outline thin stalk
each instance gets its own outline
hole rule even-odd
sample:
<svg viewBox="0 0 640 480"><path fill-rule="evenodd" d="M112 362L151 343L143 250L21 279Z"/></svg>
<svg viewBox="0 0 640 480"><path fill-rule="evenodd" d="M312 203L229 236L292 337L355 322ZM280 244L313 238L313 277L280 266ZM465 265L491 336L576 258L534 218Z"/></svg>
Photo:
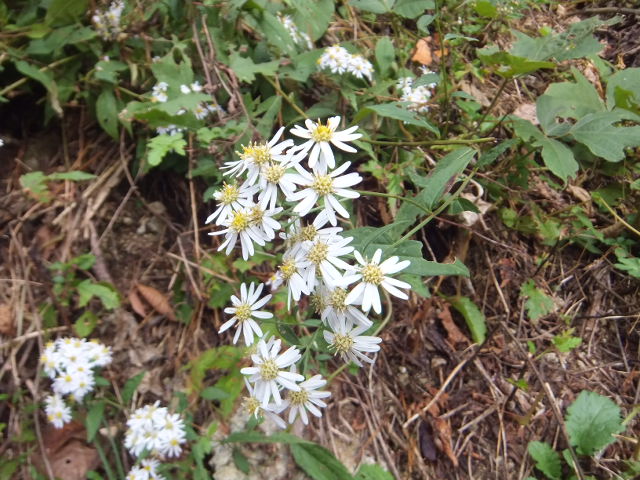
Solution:
<svg viewBox="0 0 640 480"><path fill-rule="evenodd" d="M94 444L100 458L105 471L109 479L110 480L117 480L118 477L115 475L109 464L105 453L100 443L96 437ZM120 478L124 478L124 474L123 476Z"/></svg>
<svg viewBox="0 0 640 480"><path fill-rule="evenodd" d="M442 81L441 88L443 95L443 101L440 105L444 105L444 124L443 133L445 137L448 132L450 114L449 103L449 91L447 83L447 68L445 54L444 37L442 27L442 0L436 0L435 4L436 10L436 16L435 20L436 24L436 29L438 33L440 52L441 52L440 63L441 74Z"/></svg>
<svg viewBox="0 0 640 480"><path fill-rule="evenodd" d="M408 239L425 226L434 218L447 208L458 196L465 188L477 171L476 167L467 178L463 181L461 186L457 189L455 193L446 200L435 210L422 221L397 241L389 247L392 249Z"/></svg>
<svg viewBox="0 0 640 480"><path fill-rule="evenodd" d="M263 76L273 87L279 95L283 97L292 108L304 118L307 119L309 118L303 110L294 102L272 79L265 75Z"/></svg>
<svg viewBox="0 0 640 480"><path fill-rule="evenodd" d="M497 139L493 137L484 137L486 138L470 139L458 139L436 140L414 141L384 141L364 139L358 140L375 145L396 146L413 146L446 145L472 145L478 143L486 143L495 141Z"/></svg>
<svg viewBox="0 0 640 480"><path fill-rule="evenodd" d="M107 422L103 419L103 424L106 428L108 438L116 460L116 467L118 471L119 478L125 478L124 465L123 467L122 461L119 454L118 449L113 437L110 433L109 426Z"/></svg>
<svg viewBox="0 0 640 480"><path fill-rule="evenodd" d="M407 202L418 208L423 211L427 214L431 214L433 212L422 205L415 201L409 198L397 195L379 192L368 191L362 190L356 190L356 192L363 196L371 196L378 197L391 198Z"/></svg>
<svg viewBox="0 0 640 480"><path fill-rule="evenodd" d="M504 78L490 104L487 108L477 125L473 132L480 130L482 124L495 106L503 91L510 79L508 78Z"/></svg>
<svg viewBox="0 0 640 480"><path fill-rule="evenodd" d="M640 231L639 231L623 219L601 196L598 200L605 206L605 207L614 217L618 221L623 224L626 228L640 237Z"/></svg>

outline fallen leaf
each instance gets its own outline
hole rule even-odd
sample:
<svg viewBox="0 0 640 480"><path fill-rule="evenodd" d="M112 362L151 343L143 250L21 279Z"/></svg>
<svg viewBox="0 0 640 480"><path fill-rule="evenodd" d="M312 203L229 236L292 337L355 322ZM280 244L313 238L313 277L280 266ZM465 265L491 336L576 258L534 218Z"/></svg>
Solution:
<svg viewBox="0 0 640 480"><path fill-rule="evenodd" d="M535 125L539 125L537 114L536 105L533 103L522 103L513 111L512 115L529 121Z"/></svg>
<svg viewBox="0 0 640 480"><path fill-rule="evenodd" d="M434 436L433 429L428 423L423 420L420 424L418 432L420 448L421 453L424 459L432 462L437 459L437 455L436 446L434 442Z"/></svg>
<svg viewBox="0 0 640 480"><path fill-rule="evenodd" d="M129 301L134 312L141 316L143 318L147 316L147 312L145 306L145 305L138 294L136 290L130 290L128 297Z"/></svg>
<svg viewBox="0 0 640 480"><path fill-rule="evenodd" d="M5 304L0 304L0 334L10 336L14 334L14 324L13 319L9 305Z"/></svg>
<svg viewBox="0 0 640 480"><path fill-rule="evenodd" d="M422 64L428 66L433 62L433 58L430 47L429 43L433 37L425 37L427 38L422 38L417 41L413 55L411 60Z"/></svg>
<svg viewBox="0 0 640 480"><path fill-rule="evenodd" d="M158 290L152 287L141 284L135 284L138 291L154 310L159 313L174 321L178 321L168 299Z"/></svg>
<svg viewBox="0 0 640 480"><path fill-rule="evenodd" d="M87 474L90 470L94 470L99 464L99 456L96 450L85 443L86 431L83 425L77 422L70 422L59 430L48 424L43 433L43 442L45 449L45 454L55 478L62 480L83 480L87 478ZM38 451L32 457L35 466L42 473L47 475L45 462Z"/></svg>
<svg viewBox="0 0 640 480"><path fill-rule="evenodd" d="M458 327L453 320L450 312L448 306L443 306L443 309L438 313L438 317L441 321L443 326L447 332L448 341L454 349L458 343L469 344L469 340L464 334Z"/></svg>

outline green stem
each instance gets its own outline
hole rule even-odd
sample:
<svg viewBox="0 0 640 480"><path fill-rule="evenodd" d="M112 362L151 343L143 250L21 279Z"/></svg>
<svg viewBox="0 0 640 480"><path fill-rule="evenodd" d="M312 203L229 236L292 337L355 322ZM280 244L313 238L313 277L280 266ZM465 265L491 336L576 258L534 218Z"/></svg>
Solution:
<svg viewBox="0 0 640 480"><path fill-rule="evenodd" d="M412 199L405 197L397 195L387 193L368 191L360 190L356 190L356 192L363 196L371 196L378 197L391 198L407 202L418 208L423 211L427 214L431 214L433 212L422 205Z"/></svg>
<svg viewBox="0 0 640 480"><path fill-rule="evenodd" d="M487 138L469 139L459 139L437 140L413 141L384 141L361 139L360 141L376 145L401 146L445 145L472 145L478 143L486 143L495 141L497 139L493 137L485 137Z"/></svg>
<svg viewBox="0 0 640 480"><path fill-rule="evenodd" d="M100 458L106 474L110 480L117 480L117 478L109 464L108 460L104 451L100 443L96 437L94 444ZM124 478L124 474L123 476L120 478Z"/></svg>
<svg viewBox="0 0 640 480"><path fill-rule="evenodd" d="M40 72L44 72L52 69L69 62L79 57L79 53L56 61L39 69ZM24 84L31 79L31 77L25 76L7 86L0 91L0 97L5 96L9 92L19 87Z"/></svg>
<svg viewBox="0 0 640 480"><path fill-rule="evenodd" d="M447 72L447 60L445 57L446 53L444 42L444 37L442 29L442 0L436 0L435 4L436 10L436 16L435 21L438 34L440 51L441 53L440 64L442 83L443 102L440 104L444 106L444 126L443 131L445 137L448 131L450 115L450 110L449 91L447 81L448 77Z"/></svg>
<svg viewBox="0 0 640 480"><path fill-rule="evenodd" d="M286 100L295 111L301 115L305 119L309 118L303 110L279 87L272 79L265 75L262 76L271 84L278 94Z"/></svg>
<svg viewBox="0 0 640 480"><path fill-rule="evenodd" d="M489 114L495 106L500 96L510 79L508 78L504 78L490 104L487 108L477 125L477 127L473 130L478 132L481 128L483 123Z"/></svg>
<svg viewBox="0 0 640 480"><path fill-rule="evenodd" d="M103 417L103 424L106 428L107 436L109 440L112 449L116 460L116 465L118 472L119 478L125 478L124 465L123 467L122 461L120 457L118 449L113 437L110 433L109 425Z"/></svg>
<svg viewBox="0 0 640 480"><path fill-rule="evenodd" d="M447 208L459 195L465 188L477 171L477 166L463 182L461 186L457 189L455 193L448 198L435 210L422 221L397 241L391 245L390 249L394 248L408 239L425 226L434 218Z"/></svg>

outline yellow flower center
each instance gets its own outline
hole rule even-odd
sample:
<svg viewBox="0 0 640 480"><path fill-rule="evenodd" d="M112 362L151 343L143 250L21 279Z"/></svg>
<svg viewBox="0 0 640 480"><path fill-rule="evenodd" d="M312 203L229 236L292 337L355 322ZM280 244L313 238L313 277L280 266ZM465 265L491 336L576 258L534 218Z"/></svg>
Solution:
<svg viewBox="0 0 640 480"><path fill-rule="evenodd" d="M305 404L308 400L309 399L309 395L307 391L303 389L299 390L301 391L296 392L292 392L289 394L289 398L292 405L301 405Z"/></svg>
<svg viewBox="0 0 640 480"><path fill-rule="evenodd" d="M318 124L314 131L310 132L312 137L316 142L325 142L330 141L333 135L332 131L328 125L323 125L319 121Z"/></svg>
<svg viewBox="0 0 640 480"><path fill-rule="evenodd" d="M361 273L363 277L364 282L376 285L380 285L382 283L384 275L379 266L375 264L370 263L362 267Z"/></svg>
<svg viewBox="0 0 640 480"><path fill-rule="evenodd" d="M236 310L235 315L238 319L240 322L245 321L251 317L251 315L252 311L250 305L243 303L236 307Z"/></svg>
<svg viewBox="0 0 640 480"><path fill-rule="evenodd" d="M317 266L323 261L326 260L329 248L327 244L320 242L315 242L307 254L307 259L313 263Z"/></svg>
<svg viewBox="0 0 640 480"><path fill-rule="evenodd" d="M290 258L283 261L283 264L279 268L283 278L288 281L298 270L295 260Z"/></svg>
<svg viewBox="0 0 640 480"><path fill-rule="evenodd" d="M250 220L251 224L256 225L258 225L262 223L265 211L258 205L257 205L252 208L250 215Z"/></svg>
<svg viewBox="0 0 640 480"><path fill-rule="evenodd" d="M310 304L314 310L315 313L319 315L322 313L326 306L326 304L325 300L323 296L319 294L315 294L310 297Z"/></svg>
<svg viewBox="0 0 640 480"><path fill-rule="evenodd" d="M241 159L245 160L249 160L259 166L263 165L267 163L272 159L271 154L268 145L264 144L260 144L250 143L247 147L243 146L243 152L241 153L237 152Z"/></svg>
<svg viewBox="0 0 640 480"><path fill-rule="evenodd" d="M336 351L338 353L345 353L351 350L354 343L354 341L352 337L348 335L344 335L335 333L333 342L332 346Z"/></svg>
<svg viewBox="0 0 640 480"><path fill-rule="evenodd" d="M309 225L302 228L299 237L303 240L313 241L315 238L317 234L317 230L314 225Z"/></svg>
<svg viewBox="0 0 640 480"><path fill-rule="evenodd" d="M232 220L230 224L229 228L237 232L243 231L249 227L251 219L249 214L242 212L235 212Z"/></svg>
<svg viewBox="0 0 640 480"><path fill-rule="evenodd" d="M276 363L274 359L271 359L264 361L260 368L260 374L263 380L268 381L274 380L278 376L279 368Z"/></svg>
<svg viewBox="0 0 640 480"><path fill-rule="evenodd" d="M286 169L280 165L276 164L271 164L264 170L264 175L268 182L276 184L280 181L284 174Z"/></svg>
<svg viewBox="0 0 640 480"><path fill-rule="evenodd" d="M347 306L345 303L345 300L347 296L347 290L340 288L336 288L331 292L329 300L329 304L337 311L341 312L346 310Z"/></svg>
<svg viewBox="0 0 640 480"><path fill-rule="evenodd" d="M260 402L257 398L253 397L245 397L245 408L251 416L252 415L257 415L257 412L259 412L261 406Z"/></svg>
<svg viewBox="0 0 640 480"><path fill-rule="evenodd" d="M229 205L236 201L239 197L239 190L237 186L225 183L222 188L220 192L220 199L219 199L222 204Z"/></svg>
<svg viewBox="0 0 640 480"><path fill-rule="evenodd" d="M333 179L328 175L320 175L316 174L314 182L311 184L311 188L316 191L319 195L327 195L333 192Z"/></svg>

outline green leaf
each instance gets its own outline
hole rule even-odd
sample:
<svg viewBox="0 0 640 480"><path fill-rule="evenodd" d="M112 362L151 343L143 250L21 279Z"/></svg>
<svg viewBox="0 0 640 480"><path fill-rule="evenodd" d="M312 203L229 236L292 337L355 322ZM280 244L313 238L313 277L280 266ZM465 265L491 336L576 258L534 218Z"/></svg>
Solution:
<svg viewBox="0 0 640 480"><path fill-rule="evenodd" d="M379 14L389 13L394 4L394 0L350 0L348 4L363 11Z"/></svg>
<svg viewBox="0 0 640 480"><path fill-rule="evenodd" d="M439 160L435 167L426 178L413 175L412 180L422 189L412 200L421 205L430 212L433 209L444 193L464 170L473 158L476 152L473 149L466 147L462 147L451 152ZM407 225L411 225L419 215L426 216L425 212L416 206L408 202L404 202L399 209L396 215L396 223L406 222Z"/></svg>
<svg viewBox="0 0 640 480"><path fill-rule="evenodd" d="M462 314L471 333L474 342L480 344L485 342L487 329L485 316L472 300L466 297L454 297L449 299L450 302L456 310Z"/></svg>
<svg viewBox="0 0 640 480"><path fill-rule="evenodd" d="M88 0L52 0L49 4L45 18L46 25L55 26L66 25L80 20L87 10L88 6Z"/></svg>
<svg viewBox="0 0 640 480"><path fill-rule="evenodd" d="M19 181L22 188L28 191L40 202L47 203L51 201L51 194L47 187L47 182L48 178L42 171L35 171L20 176Z"/></svg>
<svg viewBox="0 0 640 480"><path fill-rule="evenodd" d="M272 443L295 444L309 444L310 442L290 433L280 432L267 436L258 431L251 431L249 432L235 432L229 435L224 441L224 443Z"/></svg>
<svg viewBox="0 0 640 480"><path fill-rule="evenodd" d="M562 480L562 466L560 456L552 447L545 442L533 441L528 444L528 451L529 453L536 463L536 468L542 472L550 480Z"/></svg>
<svg viewBox="0 0 640 480"><path fill-rule="evenodd" d="M529 318L534 321L554 311L555 308L554 303L552 298L548 296L541 290L537 288L533 279L530 279L522 285L520 290L521 296L527 297L525 305Z"/></svg>
<svg viewBox="0 0 640 480"><path fill-rule="evenodd" d="M626 272L633 277L640 278L640 258L635 257L631 257L627 251L621 248L616 248L615 252L618 262L614 264L615 267L621 270Z"/></svg>
<svg viewBox="0 0 640 480"><path fill-rule="evenodd" d="M82 281L77 285L77 289L79 296L78 307L85 307L94 296L99 298L105 308L111 310L120 306L120 301L118 293L115 291L114 287L103 282L101 283L94 283L88 279Z"/></svg>
<svg viewBox="0 0 640 480"><path fill-rule="evenodd" d="M118 125L118 110L116 98L112 88L105 88L98 97L96 101L96 115L99 125L113 138L117 140L119 136Z"/></svg>
<svg viewBox="0 0 640 480"><path fill-rule="evenodd" d="M278 69L279 61L275 60L268 62L256 64L249 58L240 56L239 52L233 52L230 56L230 67L237 76L240 81L249 83L254 81L257 73L269 76L274 75Z"/></svg>
<svg viewBox="0 0 640 480"><path fill-rule="evenodd" d="M242 472L248 475L250 471L250 465L246 457L238 448L234 448L232 454L233 460L236 467Z"/></svg>
<svg viewBox="0 0 640 480"><path fill-rule="evenodd" d="M127 70L127 65L121 62L113 60L100 60L95 66L94 77L99 80L113 84L118 84L118 74L119 72Z"/></svg>
<svg viewBox="0 0 640 480"><path fill-rule="evenodd" d="M48 98L54 111L61 117L63 113L58 96L58 86L54 80L53 75L50 71L43 71L24 61L16 61L15 65L19 72L41 83L46 89L48 93Z"/></svg>
<svg viewBox="0 0 640 480"><path fill-rule="evenodd" d="M419 30L425 33L430 33L428 29L428 26L435 20L435 16L433 15L422 15L417 21L416 25Z"/></svg>
<svg viewBox="0 0 640 480"><path fill-rule="evenodd" d="M621 110L617 110L610 112L602 112L584 115L569 131L575 140L586 145L593 154L612 162L618 162L625 158L624 148L640 146L640 126L615 126L614 124L623 120L638 120L637 116L627 111Z"/></svg>
<svg viewBox="0 0 640 480"><path fill-rule="evenodd" d="M295 9L294 18L295 23L301 31L309 34L312 40L318 40L323 36L332 20L334 12L335 4L334 0L292 0L288 3Z"/></svg>
<svg viewBox="0 0 640 480"><path fill-rule="evenodd" d="M612 434L618 433L624 430L621 420L620 409L611 399L589 391L582 391L574 403L567 409L566 422L566 427L572 445L577 448L578 453L591 456L606 446L616 441Z"/></svg>
<svg viewBox="0 0 640 480"><path fill-rule="evenodd" d="M84 338L90 335L96 326L98 321L97 316L90 311L85 311L74 323L74 330L78 336Z"/></svg>
<svg viewBox="0 0 640 480"><path fill-rule="evenodd" d="M582 339L579 337L575 337L572 335L575 329L569 328L561 334L553 336L553 344L559 351L563 353L567 353L578 347L582 343Z"/></svg>
<svg viewBox="0 0 640 480"><path fill-rule="evenodd" d="M278 19L277 17L266 10L262 11L258 20L258 30L263 37L265 37L269 44L275 47L286 55L289 56L296 53L296 47L292 37L282 23Z"/></svg>
<svg viewBox="0 0 640 480"><path fill-rule="evenodd" d="M122 395L122 401L124 405L128 405L131 401L135 392L142 381L144 377L146 372L143 371L127 380L122 390L121 397Z"/></svg>
<svg viewBox="0 0 640 480"><path fill-rule="evenodd" d="M336 459L331 452L319 445L308 443L302 443L300 444L292 444L290 447L293 457L297 465L308 475L314 480L353 480L353 476L348 471L345 466Z"/></svg>
<svg viewBox="0 0 640 480"><path fill-rule="evenodd" d="M478 0L475 4L475 9L478 14L483 17L492 19L497 17L498 12L497 8L492 1L488 0Z"/></svg>
<svg viewBox="0 0 640 480"><path fill-rule="evenodd" d="M376 44L375 53L376 61L378 65L379 76L386 77L390 70L391 66L395 59L395 52L393 44L390 38L385 36L379 38Z"/></svg>
<svg viewBox="0 0 640 480"><path fill-rule="evenodd" d="M640 68L629 68L617 72L609 77L607 81L607 89L606 96L608 109L612 111L614 107L622 108L640 115Z"/></svg>
<svg viewBox="0 0 640 480"><path fill-rule="evenodd" d="M50 174L46 178L49 180L58 180L79 181L83 181L90 180L96 178L96 175L81 171L70 171L66 172L57 172Z"/></svg>
<svg viewBox="0 0 640 480"><path fill-rule="evenodd" d="M172 151L185 156L185 148L187 144L183 137L182 133L177 133L172 135L162 134L152 138L148 143L148 155L147 160L150 166L156 166L160 164L165 155Z"/></svg>
<svg viewBox="0 0 640 480"><path fill-rule="evenodd" d="M368 464L361 466L355 476L355 480L394 480L392 474L378 465L376 464Z"/></svg>
<svg viewBox="0 0 640 480"><path fill-rule="evenodd" d="M217 387L211 386L212 387L206 387L201 393L200 391L200 395L203 399L212 401L215 400L223 400L229 398L230 394L226 391L222 389Z"/></svg>
<svg viewBox="0 0 640 480"><path fill-rule="evenodd" d="M271 136L271 132L275 123L276 117L280 111L282 103L282 96L272 96L263 103L267 106L266 111L262 117L257 123L256 128L263 138L267 138Z"/></svg>
<svg viewBox="0 0 640 480"><path fill-rule="evenodd" d="M358 113L358 117L364 116L369 112L374 112L383 117L399 120L405 123L422 127L438 135L439 133L438 129L430 123L420 117L415 112L409 111L402 102L393 102L389 103L376 105L368 105Z"/></svg>
<svg viewBox="0 0 640 480"><path fill-rule="evenodd" d="M428 9L435 9L435 4L434 0L396 0L395 4L393 4L393 12L403 17L413 19L418 17Z"/></svg>
<svg viewBox="0 0 640 480"><path fill-rule="evenodd" d="M481 61L487 65L500 66L495 73L505 78L510 78L534 72L540 69L546 69L555 68L555 64L551 62L540 61L536 61L521 57L499 50L496 46L492 46L477 50L477 54Z"/></svg>
<svg viewBox="0 0 640 480"><path fill-rule="evenodd" d="M569 177L574 177L578 170L579 166L571 150L565 145L557 140L544 136L540 136L532 145L535 147L542 147L541 155L544 162L551 172L566 182Z"/></svg>
<svg viewBox="0 0 640 480"><path fill-rule="evenodd" d="M87 441L91 443L99 429L103 418L105 405L105 400L99 400L94 402L89 411L86 418Z"/></svg>

